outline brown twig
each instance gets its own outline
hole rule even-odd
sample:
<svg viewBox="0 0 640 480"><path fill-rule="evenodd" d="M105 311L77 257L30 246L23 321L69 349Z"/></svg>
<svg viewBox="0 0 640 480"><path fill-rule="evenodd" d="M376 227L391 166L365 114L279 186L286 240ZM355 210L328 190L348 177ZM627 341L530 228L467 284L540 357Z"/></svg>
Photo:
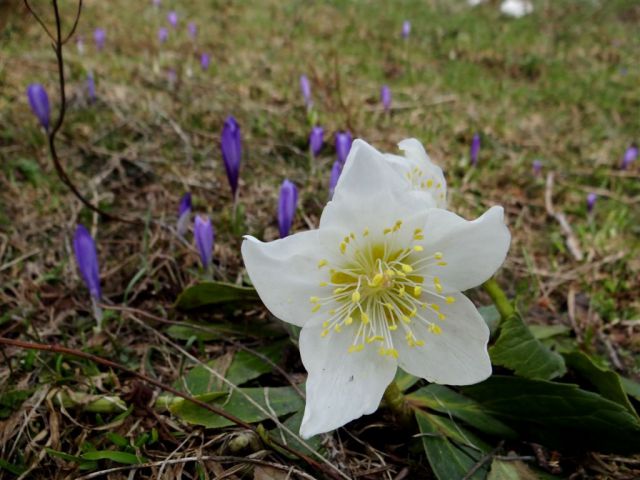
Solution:
<svg viewBox="0 0 640 480"><path fill-rule="evenodd" d="M24 0L25 5L30 12L43 28L53 42L53 47L57 60L60 95L60 106L58 116L52 129L48 130L48 145L56 173L60 179L82 203L89 209L107 219L136 225L140 225L140 221L127 219L109 213L92 204L78 189L67 174L60 161L57 152L55 144L55 138L63 123L66 111L66 103L65 84L63 46L69 39L74 32L78 24L82 7L82 1L79 0L78 9L74 23L70 32L64 39L62 39L60 14L58 4L58 0L52 0L55 17L56 31L55 38L51 33L44 23L34 11L29 4L28 0Z"/></svg>
<svg viewBox="0 0 640 480"><path fill-rule="evenodd" d="M91 361L98 364L124 372L158 388L179 397L213 413L221 416L241 427L256 432L256 428L250 424L218 407L214 406L202 401L148 376L130 369L122 365L107 359L85 352L60 345L52 345L23 341L4 337L0 337L0 344L31 350L37 350L68 355ZM321 471L332 478L337 479L342 479L336 473L303 453L296 450L295 449L272 438L270 441L278 447L296 456L313 468Z"/></svg>
<svg viewBox="0 0 640 480"><path fill-rule="evenodd" d="M572 229L565 215L561 212L557 212L553 206L552 197L554 178L553 172L550 172L547 177L546 181L545 198L545 207L548 214L558 222L565 237L565 240L567 247L575 260L582 261L584 257L579 242Z"/></svg>

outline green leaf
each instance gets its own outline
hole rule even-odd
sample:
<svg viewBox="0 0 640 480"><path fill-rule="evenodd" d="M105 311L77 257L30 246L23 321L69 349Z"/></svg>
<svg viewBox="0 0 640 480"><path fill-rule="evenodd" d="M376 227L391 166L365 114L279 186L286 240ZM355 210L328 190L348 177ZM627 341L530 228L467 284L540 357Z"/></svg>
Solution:
<svg viewBox="0 0 640 480"><path fill-rule="evenodd" d="M304 406L304 401L292 387L266 387L264 388L243 388L215 399L210 403L217 406L248 423L254 423L269 418L269 415L262 412L253 405L244 397L243 393L247 395L269 413L274 414L278 417L301 410ZM187 422L211 428L219 428L234 424L225 418L211 412L183 399L173 401L169 407L170 411ZM206 401L200 396L196 396L196 398Z"/></svg>
<svg viewBox="0 0 640 480"><path fill-rule="evenodd" d="M22 474L23 472L27 470L27 468L23 466L18 466L11 463L1 458L0 459L0 470L4 469L5 470L6 470L12 474L18 476Z"/></svg>
<svg viewBox="0 0 640 480"><path fill-rule="evenodd" d="M143 463L147 460L143 457L138 457L135 455L130 453L118 451L104 450L94 451L83 453L81 457L84 460L110 460L117 463L130 465Z"/></svg>
<svg viewBox="0 0 640 480"><path fill-rule="evenodd" d="M284 439L284 443L297 450L308 454L308 448L303 445L297 437L293 437L283 429L277 427L269 431L270 436L280 441ZM303 410L300 410L288 418L282 423L293 432L297 434L299 431L303 416ZM323 435L315 435L303 441L315 451L319 451L322 447ZM289 456L291 454L283 451L282 454Z"/></svg>
<svg viewBox="0 0 640 480"><path fill-rule="evenodd" d="M582 390L576 385L506 376L494 376L479 384L463 388L463 393L480 403L486 412L508 424L517 431L525 440L540 443L550 448L566 451L599 451L605 453L634 453L640 450L640 424L637 418L620 405L595 393Z"/></svg>
<svg viewBox="0 0 640 480"><path fill-rule="evenodd" d="M625 391L628 395L633 397L640 402L640 383L634 381L625 377L620 377L621 382L623 387Z"/></svg>
<svg viewBox="0 0 640 480"><path fill-rule="evenodd" d="M234 284L219 282L204 282L192 286L185 289L179 296L176 303L177 308L185 310L189 310L214 305L232 302L255 302L259 301L259 297L255 289L248 287L242 287Z"/></svg>
<svg viewBox="0 0 640 480"><path fill-rule="evenodd" d="M626 408L631 414L637 417L637 413L631 404L624 389L618 374L606 368L599 366L588 356L584 353L579 351L575 351L563 355L568 366L582 377L590 382L602 396L619 404Z"/></svg>
<svg viewBox="0 0 640 480"><path fill-rule="evenodd" d="M491 464L491 468L487 480L538 480L541 478L535 473L525 464L521 461L507 461L494 459Z"/></svg>
<svg viewBox="0 0 640 480"><path fill-rule="evenodd" d="M401 392L405 392L417 383L420 379L406 372L399 368L396 373L395 380L394 380L398 386Z"/></svg>
<svg viewBox="0 0 640 480"><path fill-rule="evenodd" d="M489 328L491 337L493 337L498 329L500 318L500 314L495 305L492 304L484 306L478 308L478 311L485 321Z"/></svg>
<svg viewBox="0 0 640 480"><path fill-rule="evenodd" d="M420 408L425 408L443 413L450 417L459 419L485 433L511 439L517 436L516 432L500 421L494 418L483 410L482 406L476 402L444 386L431 384L408 395L406 398L409 403Z"/></svg>
<svg viewBox="0 0 640 480"><path fill-rule="evenodd" d="M529 328L534 337L539 340L543 340L557 336L570 334L571 330L568 326L555 324L557 325L529 325Z"/></svg>
<svg viewBox="0 0 640 480"><path fill-rule="evenodd" d="M517 312L501 321L498 340L489 351L493 364L505 367L513 371L518 376L548 380L562 375L567 371L562 356L551 350L534 337Z"/></svg>
<svg viewBox="0 0 640 480"><path fill-rule="evenodd" d="M474 474L467 478L468 474L490 449L487 445L469 432L460 427L449 419L432 415L420 410L416 410L415 414L421 435L422 444L431 467L438 480L446 480L468 478L472 480L484 480L489 466L484 465L476 470Z"/></svg>

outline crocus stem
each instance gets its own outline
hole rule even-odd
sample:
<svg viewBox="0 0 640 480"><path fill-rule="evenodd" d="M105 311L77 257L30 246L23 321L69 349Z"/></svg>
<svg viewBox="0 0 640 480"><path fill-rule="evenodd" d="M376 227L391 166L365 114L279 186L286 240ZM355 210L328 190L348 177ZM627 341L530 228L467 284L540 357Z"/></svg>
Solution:
<svg viewBox="0 0 640 480"><path fill-rule="evenodd" d="M484 290L488 293L495 305L503 320L515 314L515 310L513 306L502 289L494 278L489 278L483 285Z"/></svg>
<svg viewBox="0 0 640 480"><path fill-rule="evenodd" d="M400 424L406 427L410 427L412 425L413 417L412 409L411 409L398 385L394 379L387 387L383 396L386 406L391 410L398 420Z"/></svg>

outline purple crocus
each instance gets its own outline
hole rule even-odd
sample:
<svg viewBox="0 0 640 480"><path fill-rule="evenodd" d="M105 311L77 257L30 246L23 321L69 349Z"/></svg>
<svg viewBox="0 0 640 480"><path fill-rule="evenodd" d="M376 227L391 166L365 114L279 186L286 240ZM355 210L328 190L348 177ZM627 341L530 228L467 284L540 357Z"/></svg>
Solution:
<svg viewBox="0 0 640 480"><path fill-rule="evenodd" d="M87 87L87 96L90 103L95 101L96 97L96 92L95 81L94 76L92 72L88 72L87 75L86 85Z"/></svg>
<svg viewBox="0 0 640 480"><path fill-rule="evenodd" d="M200 57L200 64L203 71L205 71L209 69L210 65L210 55L206 53L202 53Z"/></svg>
<svg viewBox="0 0 640 480"><path fill-rule="evenodd" d="M403 23L402 28L402 36L404 39L408 39L411 31L411 24L409 20L405 20Z"/></svg>
<svg viewBox="0 0 640 480"><path fill-rule="evenodd" d="M472 139L470 150L470 161L472 166L476 166L478 161L481 143L481 138L479 134L475 133Z"/></svg>
<svg viewBox="0 0 640 480"><path fill-rule="evenodd" d="M311 131L309 138L309 145L311 152L314 157L317 157L319 153L323 146L323 138L324 132L322 126L314 126Z"/></svg>
<svg viewBox="0 0 640 480"><path fill-rule="evenodd" d="M597 194L596 194L592 192L587 195L587 200L586 198L588 212L592 212L597 200Z"/></svg>
<svg viewBox="0 0 640 480"><path fill-rule="evenodd" d="M280 237L284 238L289 235L293 222L297 206L298 198L298 190L294 183L285 178L281 186L278 207L278 221Z"/></svg>
<svg viewBox="0 0 640 480"><path fill-rule="evenodd" d="M169 32L167 28L165 27L160 27L158 31L158 39L161 44L166 42L168 39Z"/></svg>
<svg viewBox="0 0 640 480"><path fill-rule="evenodd" d="M390 89L388 85L383 85L381 89L381 101L385 111L389 111L390 109L392 100L391 93Z"/></svg>
<svg viewBox="0 0 640 480"><path fill-rule="evenodd" d="M329 198L332 198L335 188L337 184L342 171L343 165L338 159L333 164L330 176L329 187Z"/></svg>
<svg viewBox="0 0 640 480"><path fill-rule="evenodd" d="M203 268L205 271L209 269L212 261L214 238L214 230L210 218L207 216L202 216L198 215L195 219L194 228L194 235L196 244L200 257Z"/></svg>
<svg viewBox="0 0 640 480"><path fill-rule="evenodd" d="M177 227L177 231L180 236L184 236L186 232L189 219L191 214L192 208L192 200L191 193L187 192L182 197L179 204L178 215Z"/></svg>
<svg viewBox="0 0 640 480"><path fill-rule="evenodd" d="M32 110L45 130L49 130L50 120L50 107L47 92L41 84L30 84L27 89L27 96Z"/></svg>
<svg viewBox="0 0 640 480"><path fill-rule="evenodd" d="M187 29L190 37L195 40L195 39L197 35L197 26L195 22L189 22L187 26Z"/></svg>
<svg viewBox="0 0 640 480"><path fill-rule="evenodd" d="M222 132L221 139L221 147L223 160L227 175L234 199L236 198L238 183L241 158L242 154L241 143L241 133L239 125L233 116L229 116L225 121Z"/></svg>
<svg viewBox="0 0 640 480"><path fill-rule="evenodd" d="M538 159L535 159L532 164L533 175L538 176L541 174L542 170L542 161Z"/></svg>
<svg viewBox="0 0 640 480"><path fill-rule="evenodd" d="M306 106L309 107L312 105L311 92L311 88L309 80L306 75L300 75L300 87Z"/></svg>
<svg viewBox="0 0 640 480"><path fill-rule="evenodd" d="M337 160L341 163L341 168L344 164L351 148L352 141L352 137L349 131L343 132L336 132L335 137L335 148L337 156Z"/></svg>
<svg viewBox="0 0 640 480"><path fill-rule="evenodd" d="M167 19L170 25L174 28L176 28L178 23L178 15L176 11L170 11L167 16Z"/></svg>
<svg viewBox="0 0 640 480"><path fill-rule="evenodd" d="M621 169L625 170L637 159L639 152L638 145L632 144L626 149L621 165Z"/></svg>
<svg viewBox="0 0 640 480"><path fill-rule="evenodd" d="M97 50L101 50L104 48L106 40L106 32L103 28L98 28L94 30L94 39L96 46Z"/></svg>
<svg viewBox="0 0 640 480"><path fill-rule="evenodd" d="M80 273L92 297L97 300L101 300L101 293L98 261L95 244L94 240L88 230L83 225L78 224L74 235L73 244L74 253Z"/></svg>

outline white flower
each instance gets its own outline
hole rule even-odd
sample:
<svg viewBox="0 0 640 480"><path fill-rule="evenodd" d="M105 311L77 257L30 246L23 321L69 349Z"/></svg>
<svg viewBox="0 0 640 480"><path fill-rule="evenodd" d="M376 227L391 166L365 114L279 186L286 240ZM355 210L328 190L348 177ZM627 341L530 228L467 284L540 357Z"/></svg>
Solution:
<svg viewBox="0 0 640 480"><path fill-rule="evenodd" d="M500 8L501 12L506 15L518 18L528 14L533 11L533 6L531 2L527 0L506 0L502 2Z"/></svg>
<svg viewBox="0 0 640 480"><path fill-rule="evenodd" d="M446 208L446 181L443 174L442 169L433 163L420 142L414 138L402 140L397 146L404 152L405 156L401 157L396 155L386 154L384 156L396 171L404 177L410 189L427 193L429 195L425 197L428 202L422 206L433 207Z"/></svg>
<svg viewBox="0 0 640 480"><path fill-rule="evenodd" d="M267 244L247 235L242 245L242 254L248 273L264 304L277 318L302 327L300 342L301 357L308 374L306 386L307 402L300 432L304 438L337 428L356 418L376 410L386 387L393 379L398 366L410 373L436 383L460 385L476 383L491 375L491 365L487 350L489 331L473 304L459 292L478 285L490 277L503 262L510 244L510 234L503 222L502 207L494 207L476 220L469 222L446 210L424 207L424 193L408 190L405 178L397 173L385 157L362 140L355 140L333 197L322 212L319 229L299 233Z"/></svg>
<svg viewBox="0 0 640 480"><path fill-rule="evenodd" d="M473 7L485 2L485 0L467 0L467 3L468 5Z"/></svg>

